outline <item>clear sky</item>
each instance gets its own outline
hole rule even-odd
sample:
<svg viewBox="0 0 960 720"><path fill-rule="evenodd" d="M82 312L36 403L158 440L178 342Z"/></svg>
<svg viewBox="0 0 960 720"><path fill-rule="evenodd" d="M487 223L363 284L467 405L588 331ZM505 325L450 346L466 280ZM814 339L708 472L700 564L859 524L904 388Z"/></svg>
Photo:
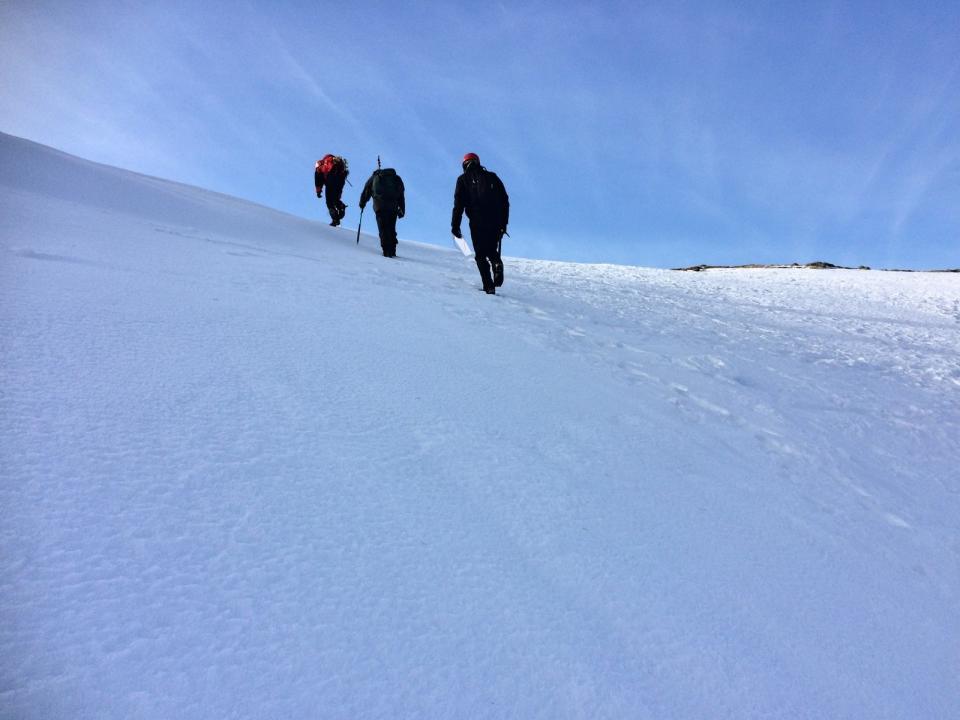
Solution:
<svg viewBox="0 0 960 720"><path fill-rule="evenodd" d="M656 266L823 260L844 264L915 268L960 266L960 2L641 2L395 3L291 1L171 2L0 0L0 130L108 164L214 189L306 217L329 220L311 185L314 161L329 151L347 156L352 170L346 224L356 226L359 191L379 156L405 178L408 214L398 228L403 238L448 245L453 188L463 153L473 151L504 180L513 204L507 255Z"/></svg>

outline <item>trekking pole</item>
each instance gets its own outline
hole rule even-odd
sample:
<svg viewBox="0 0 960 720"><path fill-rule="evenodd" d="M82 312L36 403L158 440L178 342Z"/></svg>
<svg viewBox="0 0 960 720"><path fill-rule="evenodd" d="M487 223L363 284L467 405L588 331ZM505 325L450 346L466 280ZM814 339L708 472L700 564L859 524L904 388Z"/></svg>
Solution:
<svg viewBox="0 0 960 720"><path fill-rule="evenodd" d="M364 207L361 207L360 212L360 217L358 222L358 226L356 243L359 244L360 234L360 230L362 223L362 217L364 209Z"/></svg>

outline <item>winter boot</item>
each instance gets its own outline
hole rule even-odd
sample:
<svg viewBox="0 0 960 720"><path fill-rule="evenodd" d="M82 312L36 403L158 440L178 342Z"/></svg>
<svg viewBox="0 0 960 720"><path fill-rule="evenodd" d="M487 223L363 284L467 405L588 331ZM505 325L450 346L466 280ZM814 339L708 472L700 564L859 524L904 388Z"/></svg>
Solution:
<svg viewBox="0 0 960 720"><path fill-rule="evenodd" d="M481 282L484 290L489 292L496 286L491 278L490 267L490 263L486 257L476 256L475 259L481 278Z"/></svg>
<svg viewBox="0 0 960 720"><path fill-rule="evenodd" d="M503 265L502 261L497 261L493 262L493 282L495 287L501 287L504 281L503 270Z"/></svg>

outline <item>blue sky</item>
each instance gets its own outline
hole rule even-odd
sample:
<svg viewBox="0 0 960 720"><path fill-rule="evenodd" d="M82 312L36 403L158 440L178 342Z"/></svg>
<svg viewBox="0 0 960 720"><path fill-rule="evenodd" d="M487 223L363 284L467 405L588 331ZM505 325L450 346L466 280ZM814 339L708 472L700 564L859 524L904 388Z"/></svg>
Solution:
<svg viewBox="0 0 960 720"><path fill-rule="evenodd" d="M1 0L0 13L0 130L105 163L233 194L302 216L328 220L312 189L312 164L327 151L345 155L352 167L346 224L356 226L358 193L379 155L406 180L408 216L398 227L402 238L448 245L452 194L462 155L472 150L505 181L513 205L507 255L667 267L692 264L828 260L836 263L909 268L960 266L960 2L387 3L341 2L84 2Z"/></svg>

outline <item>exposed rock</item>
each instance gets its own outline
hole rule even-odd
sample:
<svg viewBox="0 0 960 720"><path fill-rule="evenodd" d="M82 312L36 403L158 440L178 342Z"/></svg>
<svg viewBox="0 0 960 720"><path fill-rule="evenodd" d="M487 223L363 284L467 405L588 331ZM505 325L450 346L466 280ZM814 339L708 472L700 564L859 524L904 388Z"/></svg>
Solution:
<svg viewBox="0 0 960 720"><path fill-rule="evenodd" d="M841 266L823 261L815 261L802 265L796 262L788 264L754 264L732 265L711 265L701 264L687 267L671 268L677 271L687 271L700 272L712 269L824 269L851 270L871 270L870 266L862 265L857 267ZM888 268L880 268L879 271L888 272L925 272L960 273L960 268L947 269L919 270Z"/></svg>

